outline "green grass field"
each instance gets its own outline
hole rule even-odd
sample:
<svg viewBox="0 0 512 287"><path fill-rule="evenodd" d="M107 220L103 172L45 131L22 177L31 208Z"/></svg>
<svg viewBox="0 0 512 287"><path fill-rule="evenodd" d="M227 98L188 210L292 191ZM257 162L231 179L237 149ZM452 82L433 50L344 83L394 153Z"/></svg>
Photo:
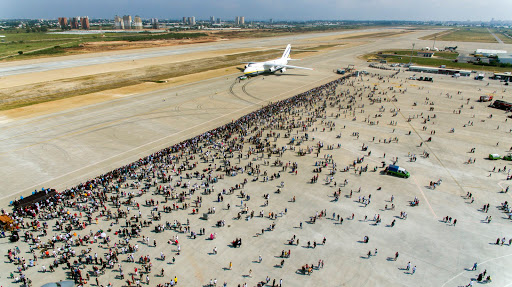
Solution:
<svg viewBox="0 0 512 287"><path fill-rule="evenodd" d="M457 28L449 31L445 31L427 36L420 39L427 40L432 40L436 37L437 40L442 41L451 41L472 42L493 43L497 43L496 39L490 34L487 28L477 27L465 27L461 28Z"/></svg>
<svg viewBox="0 0 512 287"><path fill-rule="evenodd" d="M455 52L434 51L434 57L437 58L453 60L457 58L459 54ZM382 51L382 54L389 55L407 56L411 57L411 50L388 50L386 51ZM412 56L414 57L418 56L418 50L414 50Z"/></svg>
<svg viewBox="0 0 512 287"><path fill-rule="evenodd" d="M499 28L501 29L491 29L495 35L501 39L505 44L512 44L512 29L505 29ZM509 35L509 37L506 36Z"/></svg>

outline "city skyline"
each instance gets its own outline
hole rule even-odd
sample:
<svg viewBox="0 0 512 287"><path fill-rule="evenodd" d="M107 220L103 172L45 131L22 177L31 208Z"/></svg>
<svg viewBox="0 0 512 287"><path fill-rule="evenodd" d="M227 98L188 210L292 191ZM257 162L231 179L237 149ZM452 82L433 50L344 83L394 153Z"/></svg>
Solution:
<svg viewBox="0 0 512 287"><path fill-rule="evenodd" d="M232 19L239 15L244 15L246 21L267 19L300 21L317 20L377 20L458 21L489 21L493 18L497 20L508 20L512 18L508 12L512 10L512 1L506 0L490 0L485 2L473 0L467 0L463 2L456 0L439 0L423 1L412 4L410 0L346 0L342 1L328 0L304 0L294 1L288 0L274 1L266 0L247 2L232 0L206 1L202 0L176 1L151 0L142 2L128 3L117 0L106 1L93 0L85 2L76 2L71 5L61 0L36 1L32 0L21 0L21 3L9 1L0 12L0 19L56 19L63 16L82 15L89 15L90 19L100 18L104 19L112 18L116 15L138 15L142 18L181 19L184 14L194 16L199 20L207 20L212 16L227 19ZM420 10L417 4L423 5Z"/></svg>

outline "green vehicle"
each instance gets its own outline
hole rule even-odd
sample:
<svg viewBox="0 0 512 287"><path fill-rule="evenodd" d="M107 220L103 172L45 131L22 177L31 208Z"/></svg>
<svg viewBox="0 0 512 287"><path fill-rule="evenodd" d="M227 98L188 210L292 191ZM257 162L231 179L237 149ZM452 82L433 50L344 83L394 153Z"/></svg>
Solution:
<svg viewBox="0 0 512 287"><path fill-rule="evenodd" d="M489 159L492 160L496 160L501 159L501 156L498 154L489 154Z"/></svg>
<svg viewBox="0 0 512 287"><path fill-rule="evenodd" d="M508 161L512 161L512 153L510 153L508 154L501 159Z"/></svg>
<svg viewBox="0 0 512 287"><path fill-rule="evenodd" d="M399 177L405 178L409 178L410 177L410 173L403 168L400 167L395 165L390 165L386 168L385 172L388 174L393 175Z"/></svg>

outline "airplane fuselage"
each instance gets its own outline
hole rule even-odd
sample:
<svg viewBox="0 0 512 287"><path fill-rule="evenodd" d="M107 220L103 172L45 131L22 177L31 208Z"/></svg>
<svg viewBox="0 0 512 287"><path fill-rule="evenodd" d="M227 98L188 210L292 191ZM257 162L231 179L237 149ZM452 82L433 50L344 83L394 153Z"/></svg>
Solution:
<svg viewBox="0 0 512 287"><path fill-rule="evenodd" d="M277 71L285 72L287 68L294 69L301 69L312 70L311 68L307 68L303 67L288 65L288 61L291 60L289 56L290 56L291 46L292 45L288 44L283 54L280 58L273 60L262 62L249 62L245 67L244 71L244 75L253 76L264 73L273 73Z"/></svg>
<svg viewBox="0 0 512 287"><path fill-rule="evenodd" d="M253 76L265 73L273 73L277 71L281 71L285 70L285 67L281 67L288 64L288 60L286 59L279 58L274 60L263 62L253 63L246 65L244 72L244 74L249 76Z"/></svg>

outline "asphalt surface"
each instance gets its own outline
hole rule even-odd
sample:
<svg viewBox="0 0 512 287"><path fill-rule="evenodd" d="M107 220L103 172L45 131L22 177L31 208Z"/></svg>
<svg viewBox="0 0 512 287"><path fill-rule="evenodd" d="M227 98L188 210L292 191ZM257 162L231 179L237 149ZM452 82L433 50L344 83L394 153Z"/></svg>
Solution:
<svg viewBox="0 0 512 287"><path fill-rule="evenodd" d="M334 77L333 69L353 63L357 55L395 45L398 41L409 42L410 35L397 38L386 38L365 45L324 53L299 61L302 66L312 67L316 71L289 70L283 75L279 74L267 77L265 82L260 82L263 76L253 79L256 84L252 84L245 90L258 98L246 95L239 84L235 85L235 93L230 93L230 87L234 82L237 74L144 94L123 97L116 100L92 105L44 116L12 121L6 119L2 125L3 132L0 136L3 148L0 152L1 171L0 180L7 182L0 194L3 198L10 198L14 194L22 194L46 186L53 186L61 188L69 187L73 184L131 161L141 156L198 133L212 128L257 108L269 101L287 97ZM12 175L20 179L15 181L8 180ZM31 173L31 177L23 177L24 173ZM272 83L273 91L266 87ZM281 40L287 42L291 39Z"/></svg>

